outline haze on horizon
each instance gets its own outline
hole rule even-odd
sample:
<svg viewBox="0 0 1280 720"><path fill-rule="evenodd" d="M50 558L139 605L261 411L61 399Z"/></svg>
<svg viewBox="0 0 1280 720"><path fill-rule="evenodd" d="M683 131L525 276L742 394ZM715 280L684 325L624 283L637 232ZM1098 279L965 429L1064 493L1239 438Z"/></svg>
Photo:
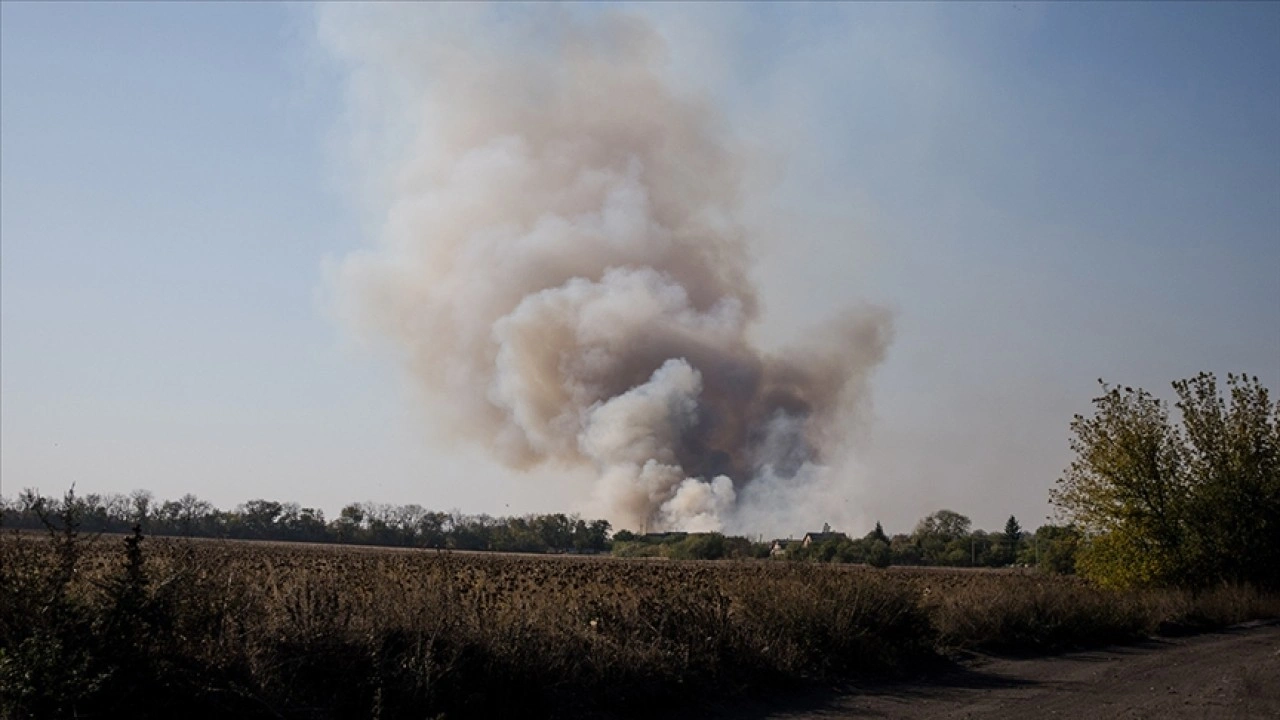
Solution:
<svg viewBox="0 0 1280 720"><path fill-rule="evenodd" d="M0 3L0 493L152 490L168 499L190 492L225 508L259 496L336 510L349 501L367 500L496 514L601 510L597 471L568 452L540 450L552 463L511 469L480 439L451 440L462 407L410 380L401 365L406 346L356 320L345 282L356 259L384 242L422 139L419 114L430 102L434 118L468 118L463 96L424 92L462 76L478 45L503 48L498 68L537 67L567 28L596 28L619 12L645 27L647 68L698 117L679 137L701 139L686 156L733 182L747 262L727 294L759 301L759 323L745 323L743 346L773 352L798 343L841 308L885 307L893 323L883 354L858 361L868 372L839 452L821 456L829 472L818 509L795 500L792 533L830 523L861 535L878 519L893 533L944 506L994 530L1012 513L1032 528L1048 514L1047 491L1068 461L1067 422L1095 396L1097 377L1169 395L1168 382L1202 371L1250 373L1280 391L1280 80L1280 8L1268 4L714 5L531 7L494 6L77 5Z"/></svg>

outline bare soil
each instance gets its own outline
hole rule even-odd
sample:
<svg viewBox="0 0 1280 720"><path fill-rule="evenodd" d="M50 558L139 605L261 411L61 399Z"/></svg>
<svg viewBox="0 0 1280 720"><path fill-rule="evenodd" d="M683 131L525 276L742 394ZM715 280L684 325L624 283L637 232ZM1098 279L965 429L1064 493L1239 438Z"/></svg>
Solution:
<svg viewBox="0 0 1280 720"><path fill-rule="evenodd" d="M864 718L900 718L908 720L955 720L975 718L1097 718L1174 720L1280 718L1280 622L1247 623L1223 631L1187 637L1153 640L1137 645L1029 659L972 657L951 669L901 683L855 686L747 707L721 708L714 717L783 720L830 720Z"/></svg>

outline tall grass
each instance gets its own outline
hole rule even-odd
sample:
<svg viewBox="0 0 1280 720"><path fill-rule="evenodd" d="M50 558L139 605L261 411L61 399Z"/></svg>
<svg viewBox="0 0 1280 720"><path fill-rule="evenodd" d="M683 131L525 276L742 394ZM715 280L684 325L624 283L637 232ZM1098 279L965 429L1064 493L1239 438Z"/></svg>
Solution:
<svg viewBox="0 0 1280 720"><path fill-rule="evenodd" d="M1165 627L1227 622L1279 612L1275 598L1235 588L1194 596L1177 593L1120 594L1100 591L1075 580L1016 574L888 570L766 562L719 563L441 554L280 545L107 538L91 543L70 533L46 541L9 536L0 543L0 713L5 717L261 717L320 718L649 716L671 707L753 689L916 670L955 650L1052 650L1139 636Z"/></svg>

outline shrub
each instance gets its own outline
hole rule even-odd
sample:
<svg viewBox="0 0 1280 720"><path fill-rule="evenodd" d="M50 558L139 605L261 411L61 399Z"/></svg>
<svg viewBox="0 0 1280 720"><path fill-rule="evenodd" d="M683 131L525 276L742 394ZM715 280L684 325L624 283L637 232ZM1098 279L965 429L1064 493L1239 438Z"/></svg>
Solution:
<svg viewBox="0 0 1280 720"><path fill-rule="evenodd" d="M751 689L916 670L955 648L1000 651L1050 650L1132 637L1160 628L1197 627L1280 611L1275 596L1237 587L1193 594L1185 591L1126 593L1101 590L1077 579L1028 574L865 568L804 563L671 561L572 557L546 558L247 543L130 538L92 543L72 533L63 541L8 536L0 544L0 711L8 719L80 716L183 717L501 717L653 716L679 705Z"/></svg>

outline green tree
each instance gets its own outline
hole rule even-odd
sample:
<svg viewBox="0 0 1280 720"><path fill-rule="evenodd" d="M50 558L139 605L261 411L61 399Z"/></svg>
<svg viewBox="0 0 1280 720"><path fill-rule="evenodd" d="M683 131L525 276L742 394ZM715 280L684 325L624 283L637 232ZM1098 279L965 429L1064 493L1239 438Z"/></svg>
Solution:
<svg viewBox="0 0 1280 720"><path fill-rule="evenodd" d="M244 534L253 538L269 538L273 536L277 519L284 513L284 505L279 502L259 499L249 501L240 507L239 512L240 523L243 529Z"/></svg>
<svg viewBox="0 0 1280 720"><path fill-rule="evenodd" d="M605 520L596 520L588 522L580 519L575 523L574 536L574 546L580 550L594 550L599 551L607 548L611 524Z"/></svg>
<svg viewBox="0 0 1280 720"><path fill-rule="evenodd" d="M420 544L425 547L440 548L444 546L446 542L445 525L448 520L448 515L442 512L428 511L418 520L416 535Z"/></svg>
<svg viewBox="0 0 1280 720"><path fill-rule="evenodd" d="M972 524L969 518L951 510L942 509L924 518L917 524L915 532L918 536L929 535L934 535L948 541L968 534Z"/></svg>
<svg viewBox="0 0 1280 720"><path fill-rule="evenodd" d="M339 542L356 542L361 538L366 515L364 508L357 502L344 506L340 511L339 517L334 522L334 533Z"/></svg>
<svg viewBox="0 0 1280 720"><path fill-rule="evenodd" d="M149 491L140 489L132 492L129 498L130 504L130 520L137 524L146 525L154 511L155 500L153 494Z"/></svg>
<svg viewBox="0 0 1280 720"><path fill-rule="evenodd" d="M917 545L913 537L905 534L899 534L891 537L890 546L892 563L896 565L920 565L925 561L922 549Z"/></svg>
<svg viewBox="0 0 1280 720"><path fill-rule="evenodd" d="M1221 397L1213 374L1206 373L1174 383L1181 428L1171 423L1167 405L1142 389L1103 387L1103 395L1095 400L1093 417L1076 416L1071 425L1074 460L1050 496L1059 511L1086 535L1078 560L1080 572L1105 584L1120 586L1167 584L1200 585L1226 580L1276 586L1280 565L1280 431L1275 418L1280 412L1256 377L1228 375L1229 398Z"/></svg>
<svg viewBox="0 0 1280 720"><path fill-rule="evenodd" d="M867 552L867 563L876 568L887 568L892 562L892 554L888 542L884 540L874 539L869 544Z"/></svg>
<svg viewBox="0 0 1280 720"><path fill-rule="evenodd" d="M681 560L711 560L723 558L726 553L726 538L720 533L696 533L687 536L670 546L668 552L671 558Z"/></svg>
<svg viewBox="0 0 1280 720"><path fill-rule="evenodd" d="M536 516L533 520L532 525L545 546L554 551L561 551L572 547L574 524L572 520L563 514L549 514Z"/></svg>
<svg viewBox="0 0 1280 720"><path fill-rule="evenodd" d="M947 509L942 509L920 520L917 524L912 536L913 540L918 547L925 564L940 565L969 565L971 557L971 548L968 537L972 523L968 517Z"/></svg>
<svg viewBox="0 0 1280 720"><path fill-rule="evenodd" d="M1011 515L1006 523L1004 531L1004 541L1014 548L1021 540L1023 534L1020 525L1016 519L1016 517Z"/></svg>
<svg viewBox="0 0 1280 720"><path fill-rule="evenodd" d="M1173 383L1178 396L1176 407L1181 413L1184 439L1183 462L1193 482L1187 509L1187 541L1186 558L1192 575L1205 581L1228 580L1280 586L1280 403L1271 404L1268 391L1254 376L1227 375L1228 399L1219 394L1214 375L1203 373L1193 378Z"/></svg>
<svg viewBox="0 0 1280 720"><path fill-rule="evenodd" d="M1007 521L1005 527L1002 540L1003 548L1003 558L1005 564L1014 562L1023 536L1022 529L1015 516L1011 515Z"/></svg>
<svg viewBox="0 0 1280 720"><path fill-rule="evenodd" d="M887 546L889 542L889 538L885 533L880 522L877 521L873 530L864 538L873 541L879 541L883 543Z"/></svg>
<svg viewBox="0 0 1280 720"><path fill-rule="evenodd" d="M1072 525L1065 526L1045 525L1036 530L1034 554L1041 569L1052 574L1072 574L1076 572L1078 552L1082 534Z"/></svg>
<svg viewBox="0 0 1280 720"><path fill-rule="evenodd" d="M1177 431L1170 425L1166 405L1142 389L1112 388L1103 383L1103 395L1094 399L1095 413L1092 417L1076 416L1071 423L1071 448L1076 457L1051 494L1051 501L1072 521L1094 540L1083 563L1085 574L1108 585L1156 584L1175 580L1182 564L1182 523L1190 483L1182 465Z"/></svg>

